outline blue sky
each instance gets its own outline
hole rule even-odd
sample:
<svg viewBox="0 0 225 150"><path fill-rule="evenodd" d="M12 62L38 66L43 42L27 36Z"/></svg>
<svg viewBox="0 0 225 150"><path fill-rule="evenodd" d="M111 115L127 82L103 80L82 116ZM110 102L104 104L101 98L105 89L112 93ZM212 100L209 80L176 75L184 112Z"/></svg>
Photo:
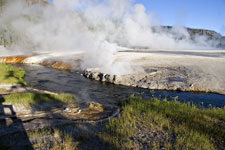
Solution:
<svg viewBox="0 0 225 150"><path fill-rule="evenodd" d="M188 27L196 28L200 28L214 30L224 35L225 35L225 0L137 0L137 3L142 3L147 9L147 11L153 13L155 19L159 21L162 25L182 25Z"/></svg>
<svg viewBox="0 0 225 150"><path fill-rule="evenodd" d="M146 8L146 10L149 14L149 12L153 14L153 21L162 25L180 25L188 27L206 29L214 30L224 35L225 35L225 0L136 0L136 3L140 3L144 5ZM51 0L46 0L49 1L53 1Z"/></svg>

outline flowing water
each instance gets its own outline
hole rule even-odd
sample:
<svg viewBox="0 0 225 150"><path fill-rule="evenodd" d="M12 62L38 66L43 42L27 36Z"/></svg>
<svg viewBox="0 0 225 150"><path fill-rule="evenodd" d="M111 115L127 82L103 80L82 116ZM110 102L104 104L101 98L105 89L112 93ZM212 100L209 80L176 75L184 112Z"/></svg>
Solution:
<svg viewBox="0 0 225 150"><path fill-rule="evenodd" d="M198 106L202 106L206 107L210 105L217 107L225 107L225 95L215 94L198 93L188 92L171 91L159 90L153 90L122 86L115 85L107 83L103 83L84 78L79 72L70 72L60 71L38 65L16 65L16 67L22 67L26 72L25 80L29 86L43 90L46 90L54 92L61 92L73 94L78 98L78 102L81 103L89 101L94 101L106 105L116 104L120 100L124 100L132 94L145 98L149 98L153 96L157 97L161 99L167 98L169 100L173 100L175 96L179 98L177 99L182 102L192 102L198 105Z"/></svg>

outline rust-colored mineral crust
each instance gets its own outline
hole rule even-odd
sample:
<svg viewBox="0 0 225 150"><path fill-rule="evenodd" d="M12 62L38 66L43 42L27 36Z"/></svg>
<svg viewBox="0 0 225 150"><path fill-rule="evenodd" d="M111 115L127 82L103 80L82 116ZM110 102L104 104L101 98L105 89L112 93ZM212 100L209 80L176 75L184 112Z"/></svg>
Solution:
<svg viewBox="0 0 225 150"><path fill-rule="evenodd" d="M31 56L28 55L23 55L19 56L12 56L4 57L0 57L0 63L11 64L15 64L24 63L24 60L29 57Z"/></svg>

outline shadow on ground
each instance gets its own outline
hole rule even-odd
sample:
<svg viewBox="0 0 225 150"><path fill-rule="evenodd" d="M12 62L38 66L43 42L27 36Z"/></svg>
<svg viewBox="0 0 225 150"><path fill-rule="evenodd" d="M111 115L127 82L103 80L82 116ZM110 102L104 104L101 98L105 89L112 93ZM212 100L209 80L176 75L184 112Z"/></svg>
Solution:
<svg viewBox="0 0 225 150"><path fill-rule="evenodd" d="M65 117L58 114L51 114L46 118L34 118L26 120L22 120L17 117L12 105L3 105L4 100L3 96L0 96L0 149L3 150L22 150L45 149L50 149L55 150L59 149L66 150L78 149L85 150L99 150L103 149L106 150L116 146L114 146L110 143L102 142L99 135L104 128L106 122L87 122L83 120L75 121L70 121ZM35 128L42 126L42 123L47 123L49 127L41 129ZM33 111L37 111L42 109L32 107ZM37 96L35 98L38 102L42 97ZM47 109L54 109L56 106L51 106ZM8 109L7 113L4 112Z"/></svg>
<svg viewBox="0 0 225 150"><path fill-rule="evenodd" d="M23 123L20 119L16 117L16 114L14 110L13 109L12 105L3 105L2 103L4 102L4 98L0 95L0 130L11 130L13 126L13 128L19 128L21 129L19 134L21 135L18 138L17 134L13 135L5 135L1 136L0 134L0 148L1 150L14 149L23 150L21 149L32 150L33 148L25 129L23 125ZM7 108L9 113L10 111L10 114L6 114L5 111Z"/></svg>

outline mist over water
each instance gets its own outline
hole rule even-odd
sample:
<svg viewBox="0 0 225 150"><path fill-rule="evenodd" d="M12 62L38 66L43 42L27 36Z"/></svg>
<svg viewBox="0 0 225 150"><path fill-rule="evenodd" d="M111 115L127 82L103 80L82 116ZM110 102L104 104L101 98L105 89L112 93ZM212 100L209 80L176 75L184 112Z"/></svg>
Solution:
<svg viewBox="0 0 225 150"><path fill-rule="evenodd" d="M45 5L39 3L28 5L27 0L11 0L4 6L0 16L0 33L3 33L4 37L7 40L12 42L8 45L8 49L25 54L45 52L57 52L68 53L76 51L80 51L84 53L84 59L81 65L83 68L98 67L104 72L119 74L129 73L129 64L114 62L114 54L119 50L117 46L128 47L142 47L153 49L194 49L215 48L218 42L211 40L207 40L207 37L202 36L194 37L196 38L191 37L186 29L180 26L173 27L172 30L166 32L163 28L159 27L153 30L151 14L146 13L145 5L139 4L135 4L133 0L55 0L50 4Z"/></svg>
<svg viewBox="0 0 225 150"><path fill-rule="evenodd" d="M143 98L148 99L153 96L158 98L162 100L165 98L168 100L174 100L175 97L178 97L178 100L182 102L188 102L193 103L201 107L207 107L211 104L212 106L219 107L225 107L225 95L214 94L198 93L183 92L175 91L153 90L131 87L114 85L112 84L103 83L96 81L89 80L82 77L79 74L70 72L64 72L52 69L37 65L15 65L18 67L22 67L26 72L25 80L31 87L56 92L63 92L67 93L74 94L77 98L78 103L82 103L90 101L94 101L103 105L109 105L118 104L118 102L127 98L132 94L143 97Z"/></svg>

